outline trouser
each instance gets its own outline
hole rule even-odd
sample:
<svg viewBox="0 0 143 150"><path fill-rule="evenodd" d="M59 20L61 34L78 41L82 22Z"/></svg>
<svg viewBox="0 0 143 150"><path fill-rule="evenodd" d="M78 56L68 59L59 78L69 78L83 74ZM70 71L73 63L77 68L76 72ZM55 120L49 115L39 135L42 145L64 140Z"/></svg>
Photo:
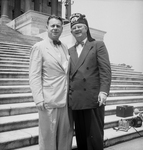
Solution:
<svg viewBox="0 0 143 150"><path fill-rule="evenodd" d="M104 124L104 106L100 106L102 107L92 109L80 110L73 110L73 116L75 124L75 129L77 144L78 150L103 150L103 146Z"/></svg>
<svg viewBox="0 0 143 150"><path fill-rule="evenodd" d="M39 150L71 150L72 145L73 131L72 125L70 123L69 116L71 112L68 112L67 106L60 108L49 109L44 111L39 111Z"/></svg>

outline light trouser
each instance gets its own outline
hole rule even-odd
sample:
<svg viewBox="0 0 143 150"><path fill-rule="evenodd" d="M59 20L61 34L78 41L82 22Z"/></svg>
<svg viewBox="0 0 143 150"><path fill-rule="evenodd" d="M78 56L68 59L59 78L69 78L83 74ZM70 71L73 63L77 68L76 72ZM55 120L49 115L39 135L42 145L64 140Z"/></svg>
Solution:
<svg viewBox="0 0 143 150"><path fill-rule="evenodd" d="M72 125L70 122L72 122L72 120L70 121L69 117L71 114L72 113L68 111L67 106L60 108L49 109L44 111L39 111L39 150L71 150L72 146L73 130Z"/></svg>

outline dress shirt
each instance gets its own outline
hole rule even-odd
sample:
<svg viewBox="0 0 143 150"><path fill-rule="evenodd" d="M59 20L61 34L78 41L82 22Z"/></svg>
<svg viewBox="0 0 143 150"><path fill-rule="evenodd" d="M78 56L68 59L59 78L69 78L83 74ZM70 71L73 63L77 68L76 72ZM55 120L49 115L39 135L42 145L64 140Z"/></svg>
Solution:
<svg viewBox="0 0 143 150"><path fill-rule="evenodd" d="M82 41L84 44L83 46L83 44L79 44L76 46L76 50L78 55L79 58L84 46L86 41L87 41L87 38Z"/></svg>
<svg viewBox="0 0 143 150"><path fill-rule="evenodd" d="M61 63L64 69L67 70L67 69L68 59L67 61L66 56L62 47L62 45L60 41L59 40L60 44L55 44L52 42L54 41L49 38L49 40L51 44L54 48L54 49L57 54L57 56L58 56Z"/></svg>

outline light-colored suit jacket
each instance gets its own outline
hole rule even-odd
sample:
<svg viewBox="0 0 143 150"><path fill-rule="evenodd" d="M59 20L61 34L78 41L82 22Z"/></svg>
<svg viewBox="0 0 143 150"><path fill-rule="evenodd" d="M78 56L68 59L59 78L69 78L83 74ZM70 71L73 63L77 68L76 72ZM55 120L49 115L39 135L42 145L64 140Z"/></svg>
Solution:
<svg viewBox="0 0 143 150"><path fill-rule="evenodd" d="M57 55L53 46L49 40L48 38L44 40L37 43L33 46L31 51L30 60L29 77L30 87L32 91L33 97L36 104L41 102L43 101L48 104L48 108L53 108L64 107L67 101L68 82L69 66L70 61L68 51L66 46L62 43L62 45L61 46L65 54L66 58L66 60L64 64L63 65L61 61Z"/></svg>

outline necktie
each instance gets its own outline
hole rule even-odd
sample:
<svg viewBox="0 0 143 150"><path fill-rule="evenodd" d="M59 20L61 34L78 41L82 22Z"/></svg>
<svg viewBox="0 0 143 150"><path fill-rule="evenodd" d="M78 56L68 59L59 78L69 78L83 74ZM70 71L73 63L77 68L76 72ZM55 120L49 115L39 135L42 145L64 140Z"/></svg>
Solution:
<svg viewBox="0 0 143 150"><path fill-rule="evenodd" d="M76 42L75 47L78 47L76 46L81 45L83 47L84 46L84 42L83 41L81 42Z"/></svg>
<svg viewBox="0 0 143 150"><path fill-rule="evenodd" d="M53 44L57 46L57 45L61 45L61 41L55 41L54 39Z"/></svg>

